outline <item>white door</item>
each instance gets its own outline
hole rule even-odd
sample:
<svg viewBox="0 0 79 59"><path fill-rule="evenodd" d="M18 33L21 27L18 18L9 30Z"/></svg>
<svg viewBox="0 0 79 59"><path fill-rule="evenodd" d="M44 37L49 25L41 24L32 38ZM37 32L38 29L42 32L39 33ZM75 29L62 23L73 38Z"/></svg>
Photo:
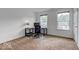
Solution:
<svg viewBox="0 0 79 59"><path fill-rule="evenodd" d="M78 44L78 8L74 8L74 38L77 44Z"/></svg>

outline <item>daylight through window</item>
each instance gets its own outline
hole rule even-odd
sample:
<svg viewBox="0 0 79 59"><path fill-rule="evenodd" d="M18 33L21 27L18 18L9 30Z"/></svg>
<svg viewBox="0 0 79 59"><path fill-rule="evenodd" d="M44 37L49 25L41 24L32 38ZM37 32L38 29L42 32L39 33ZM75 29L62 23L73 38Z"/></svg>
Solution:
<svg viewBox="0 0 79 59"><path fill-rule="evenodd" d="M65 30L69 30L70 29L69 26L69 21L70 13L69 12L65 12L63 13L58 13L57 16L57 29Z"/></svg>
<svg viewBox="0 0 79 59"><path fill-rule="evenodd" d="M47 23L48 15L41 15L40 18L40 22L41 28L47 28Z"/></svg>

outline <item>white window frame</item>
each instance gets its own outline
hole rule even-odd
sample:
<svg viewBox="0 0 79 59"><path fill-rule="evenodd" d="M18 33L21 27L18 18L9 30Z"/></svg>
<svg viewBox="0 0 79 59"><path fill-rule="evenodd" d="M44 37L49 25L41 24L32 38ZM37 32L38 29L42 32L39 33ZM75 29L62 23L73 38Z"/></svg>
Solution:
<svg viewBox="0 0 79 59"><path fill-rule="evenodd" d="M57 15L57 29L60 30L70 30L70 13L69 11L64 11L66 12L58 12ZM69 22L68 20L69 24L69 26L68 24L69 28L68 29L60 28L59 29L58 22L59 22L58 19L58 14L62 14L63 13L69 13ZM61 22L63 22L62 20ZM63 24L63 26L64 26L64 25Z"/></svg>
<svg viewBox="0 0 79 59"><path fill-rule="evenodd" d="M47 22L48 20L48 14L42 14L44 15L40 15L40 17L43 16L47 16ZM41 24L41 18L40 20L40 26ZM44 28L48 28L46 27L41 27Z"/></svg>

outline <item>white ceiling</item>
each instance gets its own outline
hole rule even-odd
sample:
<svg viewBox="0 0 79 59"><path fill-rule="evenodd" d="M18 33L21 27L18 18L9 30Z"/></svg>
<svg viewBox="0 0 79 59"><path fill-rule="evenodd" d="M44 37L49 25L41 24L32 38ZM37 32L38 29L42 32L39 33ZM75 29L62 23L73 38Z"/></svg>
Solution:
<svg viewBox="0 0 79 59"><path fill-rule="evenodd" d="M40 12L48 10L50 8L0 8L0 17L6 17L4 16L9 17L18 17L16 16L20 17L29 16L33 16L35 12Z"/></svg>
<svg viewBox="0 0 79 59"><path fill-rule="evenodd" d="M25 10L29 11L30 12L40 12L48 10L50 8L26 8Z"/></svg>

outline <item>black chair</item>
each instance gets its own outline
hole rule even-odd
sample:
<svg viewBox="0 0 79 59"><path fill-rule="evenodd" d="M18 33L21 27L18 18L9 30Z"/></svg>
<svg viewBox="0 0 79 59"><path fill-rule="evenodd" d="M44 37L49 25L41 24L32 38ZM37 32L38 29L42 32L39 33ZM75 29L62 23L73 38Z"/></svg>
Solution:
<svg viewBox="0 0 79 59"><path fill-rule="evenodd" d="M35 29L35 33L34 37L39 37L41 32L41 27L39 23L34 23Z"/></svg>

